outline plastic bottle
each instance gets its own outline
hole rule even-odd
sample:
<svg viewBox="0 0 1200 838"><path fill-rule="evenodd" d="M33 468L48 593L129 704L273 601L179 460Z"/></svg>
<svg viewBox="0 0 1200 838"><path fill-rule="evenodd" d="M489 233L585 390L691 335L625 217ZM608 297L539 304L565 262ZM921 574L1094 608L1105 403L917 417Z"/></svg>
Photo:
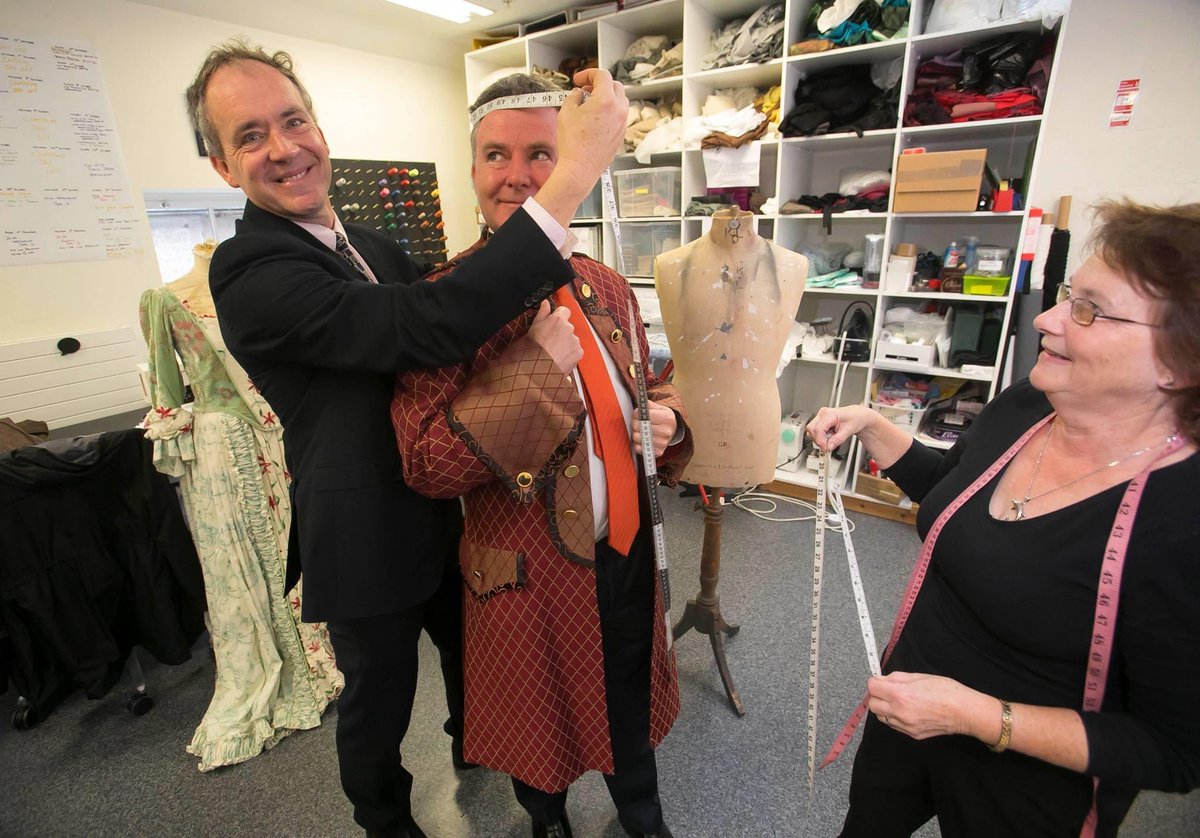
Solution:
<svg viewBox="0 0 1200 838"><path fill-rule="evenodd" d="M965 248L963 256L963 265L966 269L967 273L971 273L977 262L977 248L979 240L977 236L968 236L965 240Z"/></svg>
<svg viewBox="0 0 1200 838"><path fill-rule="evenodd" d="M956 241L952 241L945 249L943 259L943 268L953 268L961 266L963 261L963 254L962 250Z"/></svg>

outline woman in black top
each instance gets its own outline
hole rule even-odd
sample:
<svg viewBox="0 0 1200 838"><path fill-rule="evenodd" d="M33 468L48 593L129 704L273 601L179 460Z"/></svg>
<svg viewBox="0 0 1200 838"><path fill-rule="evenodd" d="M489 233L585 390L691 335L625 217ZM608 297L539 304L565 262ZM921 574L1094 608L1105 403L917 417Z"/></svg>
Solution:
<svg viewBox="0 0 1200 838"><path fill-rule="evenodd" d="M908 835L936 814L943 836L1114 835L1140 788L1185 792L1200 784L1200 477L1200 203L1162 209L1115 201L1101 205L1092 254L1060 294L1061 303L1035 319L1043 347L1029 379L996 396L949 453L927 448L863 405L821 410L807 428L819 447L833 449L854 435L920 507L917 522L929 568L881 676L868 680L868 722L855 761L843 837Z"/></svg>

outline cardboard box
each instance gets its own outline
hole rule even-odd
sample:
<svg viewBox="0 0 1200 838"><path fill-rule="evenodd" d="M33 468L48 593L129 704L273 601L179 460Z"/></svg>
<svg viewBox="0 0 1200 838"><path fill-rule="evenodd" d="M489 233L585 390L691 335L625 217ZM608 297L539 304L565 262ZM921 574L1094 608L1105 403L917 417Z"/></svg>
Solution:
<svg viewBox="0 0 1200 838"><path fill-rule="evenodd" d="M898 504L906 497L896 484L884 477L876 477L864 472L859 472L854 489L857 494L862 495L889 503Z"/></svg>
<svg viewBox="0 0 1200 838"><path fill-rule="evenodd" d="M893 212L968 212L976 210L981 189L987 149L970 149L960 151L932 152L899 155L896 165Z"/></svg>

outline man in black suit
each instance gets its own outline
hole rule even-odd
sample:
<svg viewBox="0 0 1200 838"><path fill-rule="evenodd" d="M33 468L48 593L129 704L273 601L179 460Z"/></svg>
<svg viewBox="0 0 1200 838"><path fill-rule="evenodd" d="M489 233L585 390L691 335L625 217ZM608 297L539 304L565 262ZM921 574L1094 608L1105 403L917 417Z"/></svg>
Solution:
<svg viewBox="0 0 1200 838"><path fill-rule="evenodd" d="M419 282L416 268L396 243L370 228L341 224L328 199L331 174L328 147L288 55L232 42L211 52L187 94L195 127L204 137L213 167L231 186L243 188L249 200L235 236L218 247L209 278L226 345L282 419L292 479L293 519L288 579L298 576L297 556L305 577L304 619L327 622L346 688L339 700L337 740L342 784L359 823L372 835L422 836L408 804L412 781L398 754L411 714L417 670L417 640L424 624L442 655L448 686L451 715L448 732L461 734L461 633L458 573L446 570L461 524L457 502L426 500L406 487L388 410L397 371L463 362L497 329L571 279L567 223L622 141L627 104L623 90L604 70L583 71L574 80L592 94L569 96L558 123L560 158L554 174L493 238L488 248L436 283Z"/></svg>

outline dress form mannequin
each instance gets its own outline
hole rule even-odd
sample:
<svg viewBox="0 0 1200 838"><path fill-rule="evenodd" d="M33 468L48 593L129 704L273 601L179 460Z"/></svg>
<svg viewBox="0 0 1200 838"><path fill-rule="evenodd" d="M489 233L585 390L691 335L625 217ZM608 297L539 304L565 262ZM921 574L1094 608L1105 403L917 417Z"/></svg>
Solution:
<svg viewBox="0 0 1200 838"><path fill-rule="evenodd" d="M301 621L302 582L290 591L285 589L285 571L291 521L290 482L278 417L225 348L209 291L208 268L216 243L197 244L193 269L175 281L143 292L138 315L148 350L148 394L152 407L145 419L146 436L153 441L155 469L175 477L204 576L210 634L216 668L213 697L187 748L204 771L249 760L294 731L318 727L325 708L338 694L344 681L336 668L326 626ZM185 407L185 378L193 400Z"/></svg>
<svg viewBox="0 0 1200 838"><path fill-rule="evenodd" d="M655 281L674 365L673 381L689 412L689 422L694 435L695 453L682 479L711 487L743 488L773 481L781 407L774 374L807 279L807 258L762 238L752 230L752 214L732 208L714 212L710 234L681 248L661 254L656 261Z"/></svg>
<svg viewBox="0 0 1200 838"><path fill-rule="evenodd" d="M206 240L193 247L194 261L193 270L166 285L186 308L199 317L215 317L216 313L208 283L209 264L218 243L211 240Z"/></svg>

